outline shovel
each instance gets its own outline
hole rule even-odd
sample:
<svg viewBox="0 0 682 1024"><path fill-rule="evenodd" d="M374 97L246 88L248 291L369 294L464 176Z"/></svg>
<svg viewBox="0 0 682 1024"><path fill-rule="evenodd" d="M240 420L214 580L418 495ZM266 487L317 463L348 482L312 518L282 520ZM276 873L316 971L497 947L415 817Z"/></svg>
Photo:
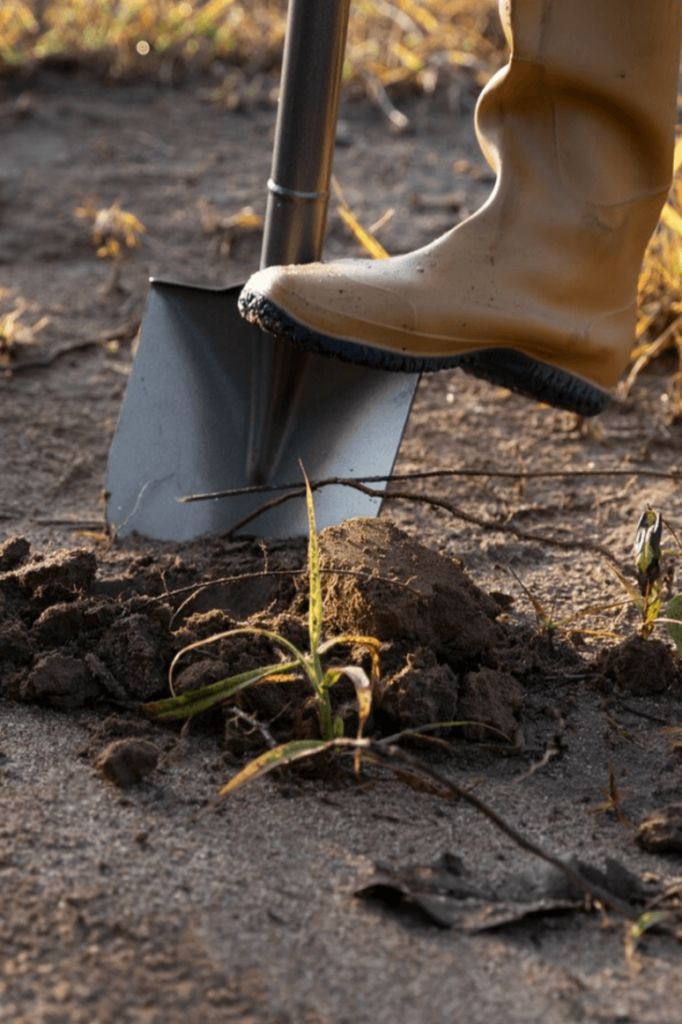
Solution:
<svg viewBox="0 0 682 1024"><path fill-rule="evenodd" d="M152 279L147 311L110 453L107 482L107 518L119 537L136 533L160 540L186 541L210 533L227 532L265 502L261 492L182 503L183 496L247 489L256 485L299 484L302 462L310 479L382 477L391 473L419 376L355 367L315 354L301 353L284 340L274 339L242 319L236 306L242 285L215 289ZM324 235L350 0L290 0L275 141L260 267L319 260ZM328 486L317 493L316 517L319 528L356 516L377 515L381 501L344 486ZM291 538L307 534L306 502L297 497L265 512L247 525L249 535Z"/></svg>

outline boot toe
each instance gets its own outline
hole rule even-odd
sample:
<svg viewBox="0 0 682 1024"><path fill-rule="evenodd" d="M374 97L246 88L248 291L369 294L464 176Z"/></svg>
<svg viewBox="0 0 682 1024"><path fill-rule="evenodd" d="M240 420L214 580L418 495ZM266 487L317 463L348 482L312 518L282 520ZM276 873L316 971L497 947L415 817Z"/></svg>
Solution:
<svg viewBox="0 0 682 1024"><path fill-rule="evenodd" d="M331 336L346 341L382 347L387 326L391 324L391 334L406 335L401 347L408 348L417 328L417 312L414 304L407 296L399 271L393 271L389 265L392 261L382 261L380 275L377 262L372 260L350 260L326 264L318 263L268 268L257 273L246 283L239 305L247 319L256 319L264 326L254 311L274 307L283 315L313 333Z"/></svg>

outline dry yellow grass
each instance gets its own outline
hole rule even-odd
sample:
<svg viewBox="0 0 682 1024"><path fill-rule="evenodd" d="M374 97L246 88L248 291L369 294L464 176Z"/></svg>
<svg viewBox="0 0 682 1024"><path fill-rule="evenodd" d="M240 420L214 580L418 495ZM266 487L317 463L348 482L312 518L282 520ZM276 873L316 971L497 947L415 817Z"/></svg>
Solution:
<svg viewBox="0 0 682 1024"><path fill-rule="evenodd" d="M96 54L107 61L110 73L117 76L141 72L169 60L196 67L207 66L216 59L224 59L255 72L273 67L278 61L285 29L286 0L142 0L4 0L0 8L0 59L8 65L43 58L51 54ZM452 71L464 64L484 80L491 63L498 63L503 38L493 16L495 0L356 0L352 9L346 76L350 80L360 80L364 74L377 77L385 86L403 82L430 91Z"/></svg>
<svg viewBox="0 0 682 1024"><path fill-rule="evenodd" d="M669 381L668 391L669 415L673 420L682 416L682 137L679 137L675 150L673 186L656 231L647 250L639 284L639 313L636 345L632 355L631 369L622 386L622 394L627 394L641 371L654 359L666 350L675 349L678 357L678 368Z"/></svg>
<svg viewBox="0 0 682 1024"><path fill-rule="evenodd" d="M214 68L220 78L214 97L229 106L237 106L259 92L253 81L278 68L285 28L286 0L18 0L2 0L0 7L0 69L38 61L56 53L94 60L113 78L149 73L170 76L186 70ZM462 68L482 86L504 58L504 41L496 14L496 0L354 0L345 70L346 84L381 99L386 89L431 92L461 76ZM656 234L647 252L640 283L640 310L637 341L631 371L623 389L626 394L642 368L664 350L674 346L682 356L682 145L677 145L676 180ZM682 415L682 370L678 370L670 380L670 409L673 416Z"/></svg>

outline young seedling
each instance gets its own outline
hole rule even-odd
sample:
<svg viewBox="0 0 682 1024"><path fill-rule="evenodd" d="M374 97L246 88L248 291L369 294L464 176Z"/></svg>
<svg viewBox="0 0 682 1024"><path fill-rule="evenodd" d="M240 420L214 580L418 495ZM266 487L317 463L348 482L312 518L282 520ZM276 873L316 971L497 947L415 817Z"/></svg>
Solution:
<svg viewBox="0 0 682 1024"><path fill-rule="evenodd" d="M653 629L660 612L661 596L661 548L662 522L660 514L651 509L647 509L640 518L634 544L633 551L639 589L642 596L641 610L643 619L642 634L647 637Z"/></svg>
<svg viewBox="0 0 682 1024"><path fill-rule="evenodd" d="M661 620L666 626L667 631L675 644L678 654L682 657L682 595L676 595L669 600L666 610L666 618ZM667 522L666 526L672 535L678 547L678 554L682 549L682 545L676 533Z"/></svg>
<svg viewBox="0 0 682 1024"><path fill-rule="evenodd" d="M682 657L682 595L673 596L667 603L665 615L661 615L662 593L662 573L661 564L663 556L674 554L673 550L661 548L661 543L664 521L660 514L649 508L640 517L633 547L633 553L638 589L611 564L610 567L632 599L642 618L640 633L646 639L657 625L664 625L674 642L678 652ZM670 524L665 524L682 552L682 545Z"/></svg>
<svg viewBox="0 0 682 1024"><path fill-rule="evenodd" d="M660 615L661 599L661 555L662 520L660 514L649 508L640 516L633 546L633 556L637 577L637 590L633 585L616 567L609 563L611 569L629 595L641 615L642 621L639 632L645 638L650 636Z"/></svg>
<svg viewBox="0 0 682 1024"><path fill-rule="evenodd" d="M357 739L361 739L364 726L371 710L372 692L379 679L379 640L373 637L343 635L322 641L323 601L313 498L309 482L304 472L306 489L309 526L308 564L309 574L309 613L308 618L309 652L305 653L281 635L263 628L247 626L216 634L183 648L173 659L169 676L170 688L173 693L173 672L180 659L191 650L228 637L244 634L264 636L287 653L288 660L250 670L182 695L144 705L145 713L160 721L186 718L230 698L248 687L268 682L286 683L303 676L309 683L314 694L321 739L291 741L269 750L252 762L220 791L221 796L254 778L276 767L317 751L322 752L344 735L343 719L333 717L330 691L343 675L349 678L355 687L359 715ZM372 664L370 680L362 667L353 665L323 669L321 657L339 645L356 644L369 652ZM356 768L359 768L360 747L356 751Z"/></svg>

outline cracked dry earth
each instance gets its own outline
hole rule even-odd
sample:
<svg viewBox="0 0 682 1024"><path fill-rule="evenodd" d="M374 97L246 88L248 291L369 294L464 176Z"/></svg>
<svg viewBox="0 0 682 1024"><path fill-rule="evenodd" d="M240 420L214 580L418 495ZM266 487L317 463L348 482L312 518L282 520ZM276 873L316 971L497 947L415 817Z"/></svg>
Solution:
<svg viewBox="0 0 682 1024"><path fill-rule="evenodd" d="M608 559L628 573L636 520L650 504L678 531L682 512L678 480L682 426L671 416L667 390L674 366L659 362L596 423L583 423L452 372L422 380L395 469L401 473L448 468L452 475L396 483L379 519L347 522L322 533L327 635L348 630L380 639L382 674L368 731L377 737L435 720L469 723L404 749L497 810L523 837L584 870L636 916L657 900L668 916L634 942L627 917L592 900L434 780L367 765L359 783L344 762L273 774L214 806L217 788L264 748L264 726L277 740L314 734L315 720L304 688L268 685L196 718L187 734L145 719L140 704L166 695L169 662L186 644L245 622L273 627L295 642L306 643L305 543L210 536L183 545L107 537L100 503L107 457L151 273L208 283L240 281L257 266L259 236L224 226L245 205L262 211L274 115L268 107L228 113L203 101L199 84L171 90L146 84L114 88L75 73L44 73L33 80L0 84L0 277L4 315L19 307L24 330L0 350L0 900L0 1017L16 1024L174 1024L187 1021L314 1022L676 1022L682 997L675 886L682 873L682 757L682 673L664 630L646 642ZM364 225L395 209L379 237L390 252L408 251L475 209L491 188L471 134L472 95L465 80L453 110L442 98L406 105L413 132L393 137L375 110L347 103L335 170L348 201ZM146 225L145 243L124 264L114 286L77 208L118 201ZM239 637L198 648L179 663L178 689L192 689L276 657L268 640ZM356 245L332 212L326 253L357 256ZM356 725L352 691L339 687L335 706L350 732ZM550 632L540 628L530 596L559 624L586 607L590 613Z"/></svg>

